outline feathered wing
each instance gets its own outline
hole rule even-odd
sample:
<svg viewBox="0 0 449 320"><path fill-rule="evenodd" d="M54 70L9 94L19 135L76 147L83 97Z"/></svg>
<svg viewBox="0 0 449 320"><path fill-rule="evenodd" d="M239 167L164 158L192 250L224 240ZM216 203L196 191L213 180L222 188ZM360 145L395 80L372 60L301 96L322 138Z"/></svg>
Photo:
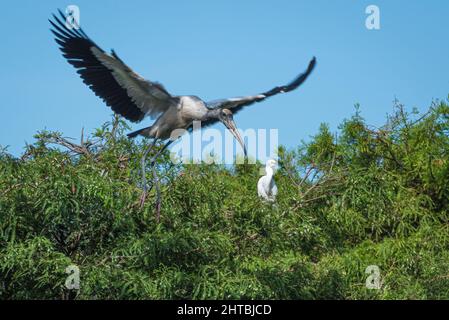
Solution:
<svg viewBox="0 0 449 320"><path fill-rule="evenodd" d="M261 102L267 98L275 95L281 93L289 92L299 87L308 77L312 72L316 64L316 59L317 58L313 57L308 66L307 70L301 74L288 84L283 86L279 86L260 94L251 96L238 97L226 99L212 101L207 103L208 108L223 108L230 109L234 114L241 110L243 107L248 106L257 102Z"/></svg>
<svg viewBox="0 0 449 320"><path fill-rule="evenodd" d="M97 45L79 28L68 29L65 25L66 18L60 10L61 20L53 14L54 21L49 20L53 27L52 32L55 36L55 40L59 45L64 57L76 68L84 83L90 87L96 95L100 97L113 111L134 122L139 122L147 115L153 118L162 113L172 104L175 98L171 96L161 84L146 80L137 74L120 59L113 50L110 55L104 51Z"/></svg>

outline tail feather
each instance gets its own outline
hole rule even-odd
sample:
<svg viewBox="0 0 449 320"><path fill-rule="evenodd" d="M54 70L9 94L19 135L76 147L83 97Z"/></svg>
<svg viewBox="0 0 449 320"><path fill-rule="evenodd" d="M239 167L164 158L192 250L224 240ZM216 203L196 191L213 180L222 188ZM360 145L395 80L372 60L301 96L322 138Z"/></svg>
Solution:
<svg viewBox="0 0 449 320"><path fill-rule="evenodd" d="M145 131L149 129L151 127L147 127L147 128L140 129L136 131L132 132L128 134L127 133L128 138L134 138L141 134Z"/></svg>

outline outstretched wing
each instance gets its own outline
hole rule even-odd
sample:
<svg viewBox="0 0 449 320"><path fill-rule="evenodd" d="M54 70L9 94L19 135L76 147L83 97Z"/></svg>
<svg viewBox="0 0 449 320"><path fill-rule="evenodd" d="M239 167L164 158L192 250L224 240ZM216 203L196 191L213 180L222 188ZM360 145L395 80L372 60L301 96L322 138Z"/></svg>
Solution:
<svg viewBox="0 0 449 320"><path fill-rule="evenodd" d="M139 122L147 115L153 118L162 113L170 106L174 99L161 84L146 80L137 74L120 59L113 50L110 55L104 51L87 36L81 28L68 29L65 24L66 18L60 10L61 20L53 14L54 21L49 20L53 27L52 31L63 55L78 71L84 83L90 87L113 111L134 122Z"/></svg>
<svg viewBox="0 0 449 320"><path fill-rule="evenodd" d="M248 106L254 103L262 101L269 97L276 95L276 94L288 92L296 89L306 80L313 70L316 64L316 58L314 57L312 58L306 71L300 75L287 85L281 86L276 87L266 92L262 93L258 95L241 97L232 98L212 101L207 103L208 108L226 108L231 110L234 114L242 109L243 107Z"/></svg>

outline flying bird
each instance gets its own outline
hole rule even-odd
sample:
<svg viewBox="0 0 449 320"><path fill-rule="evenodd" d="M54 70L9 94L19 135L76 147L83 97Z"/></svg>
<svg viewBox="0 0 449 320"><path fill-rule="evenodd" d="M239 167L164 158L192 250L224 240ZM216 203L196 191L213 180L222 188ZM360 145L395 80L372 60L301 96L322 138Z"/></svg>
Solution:
<svg viewBox="0 0 449 320"><path fill-rule="evenodd" d="M144 187L144 195L146 190L145 171L145 159L157 141L167 141L164 146L151 160L152 167L157 157L175 140L171 135L174 130L183 129L187 131L193 130L193 121L200 121L203 128L218 122L223 123L241 145L246 157L246 148L243 140L236 127L233 116L243 108L277 94L291 91L299 87L308 77L314 69L316 62L315 56L310 62L306 71L298 76L287 85L279 86L260 94L212 101L206 102L194 95L177 96L170 93L160 83L145 79L134 71L120 59L113 49L109 54L99 47L79 26L70 29L65 26L66 16L59 10L60 18L53 14L53 21L49 20L52 26L51 30L59 47L67 61L76 68L84 83L116 113L133 122L140 122L146 117L156 120L152 125L128 134L130 138L142 136L154 139L151 145L145 153L142 159Z"/></svg>
<svg viewBox="0 0 449 320"><path fill-rule="evenodd" d="M270 158L266 163L265 170L266 174L260 178L257 185L258 193L259 197L260 197L266 201L271 202L275 202L278 190L274 180L274 174L276 166L276 161Z"/></svg>

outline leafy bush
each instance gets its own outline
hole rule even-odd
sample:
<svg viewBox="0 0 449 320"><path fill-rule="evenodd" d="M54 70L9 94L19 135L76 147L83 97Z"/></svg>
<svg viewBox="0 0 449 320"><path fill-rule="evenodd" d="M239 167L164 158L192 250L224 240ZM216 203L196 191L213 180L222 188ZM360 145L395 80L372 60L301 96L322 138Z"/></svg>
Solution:
<svg viewBox="0 0 449 320"><path fill-rule="evenodd" d="M54 132L40 132L19 159L2 150L0 156L0 298L8 299L275 299L449 299L449 105L438 101L425 114L409 113L398 103L384 126L376 128L367 125L359 110L341 124L338 135L333 135L324 123L317 134L294 150L279 149L280 168L275 177L280 191L275 205L265 204L258 199L256 189L260 166L241 164L230 167L212 164L184 165L170 163L167 151L157 164L157 171L162 183L162 209L159 223L154 214L155 189L151 191L142 209L139 205L140 189L140 158L149 141L134 142L125 137L126 124L116 117L97 131L90 139L77 144ZM80 268L80 289L72 292L65 287L66 267L73 264ZM381 274L381 289L366 289L366 268L371 265L379 266Z"/></svg>

